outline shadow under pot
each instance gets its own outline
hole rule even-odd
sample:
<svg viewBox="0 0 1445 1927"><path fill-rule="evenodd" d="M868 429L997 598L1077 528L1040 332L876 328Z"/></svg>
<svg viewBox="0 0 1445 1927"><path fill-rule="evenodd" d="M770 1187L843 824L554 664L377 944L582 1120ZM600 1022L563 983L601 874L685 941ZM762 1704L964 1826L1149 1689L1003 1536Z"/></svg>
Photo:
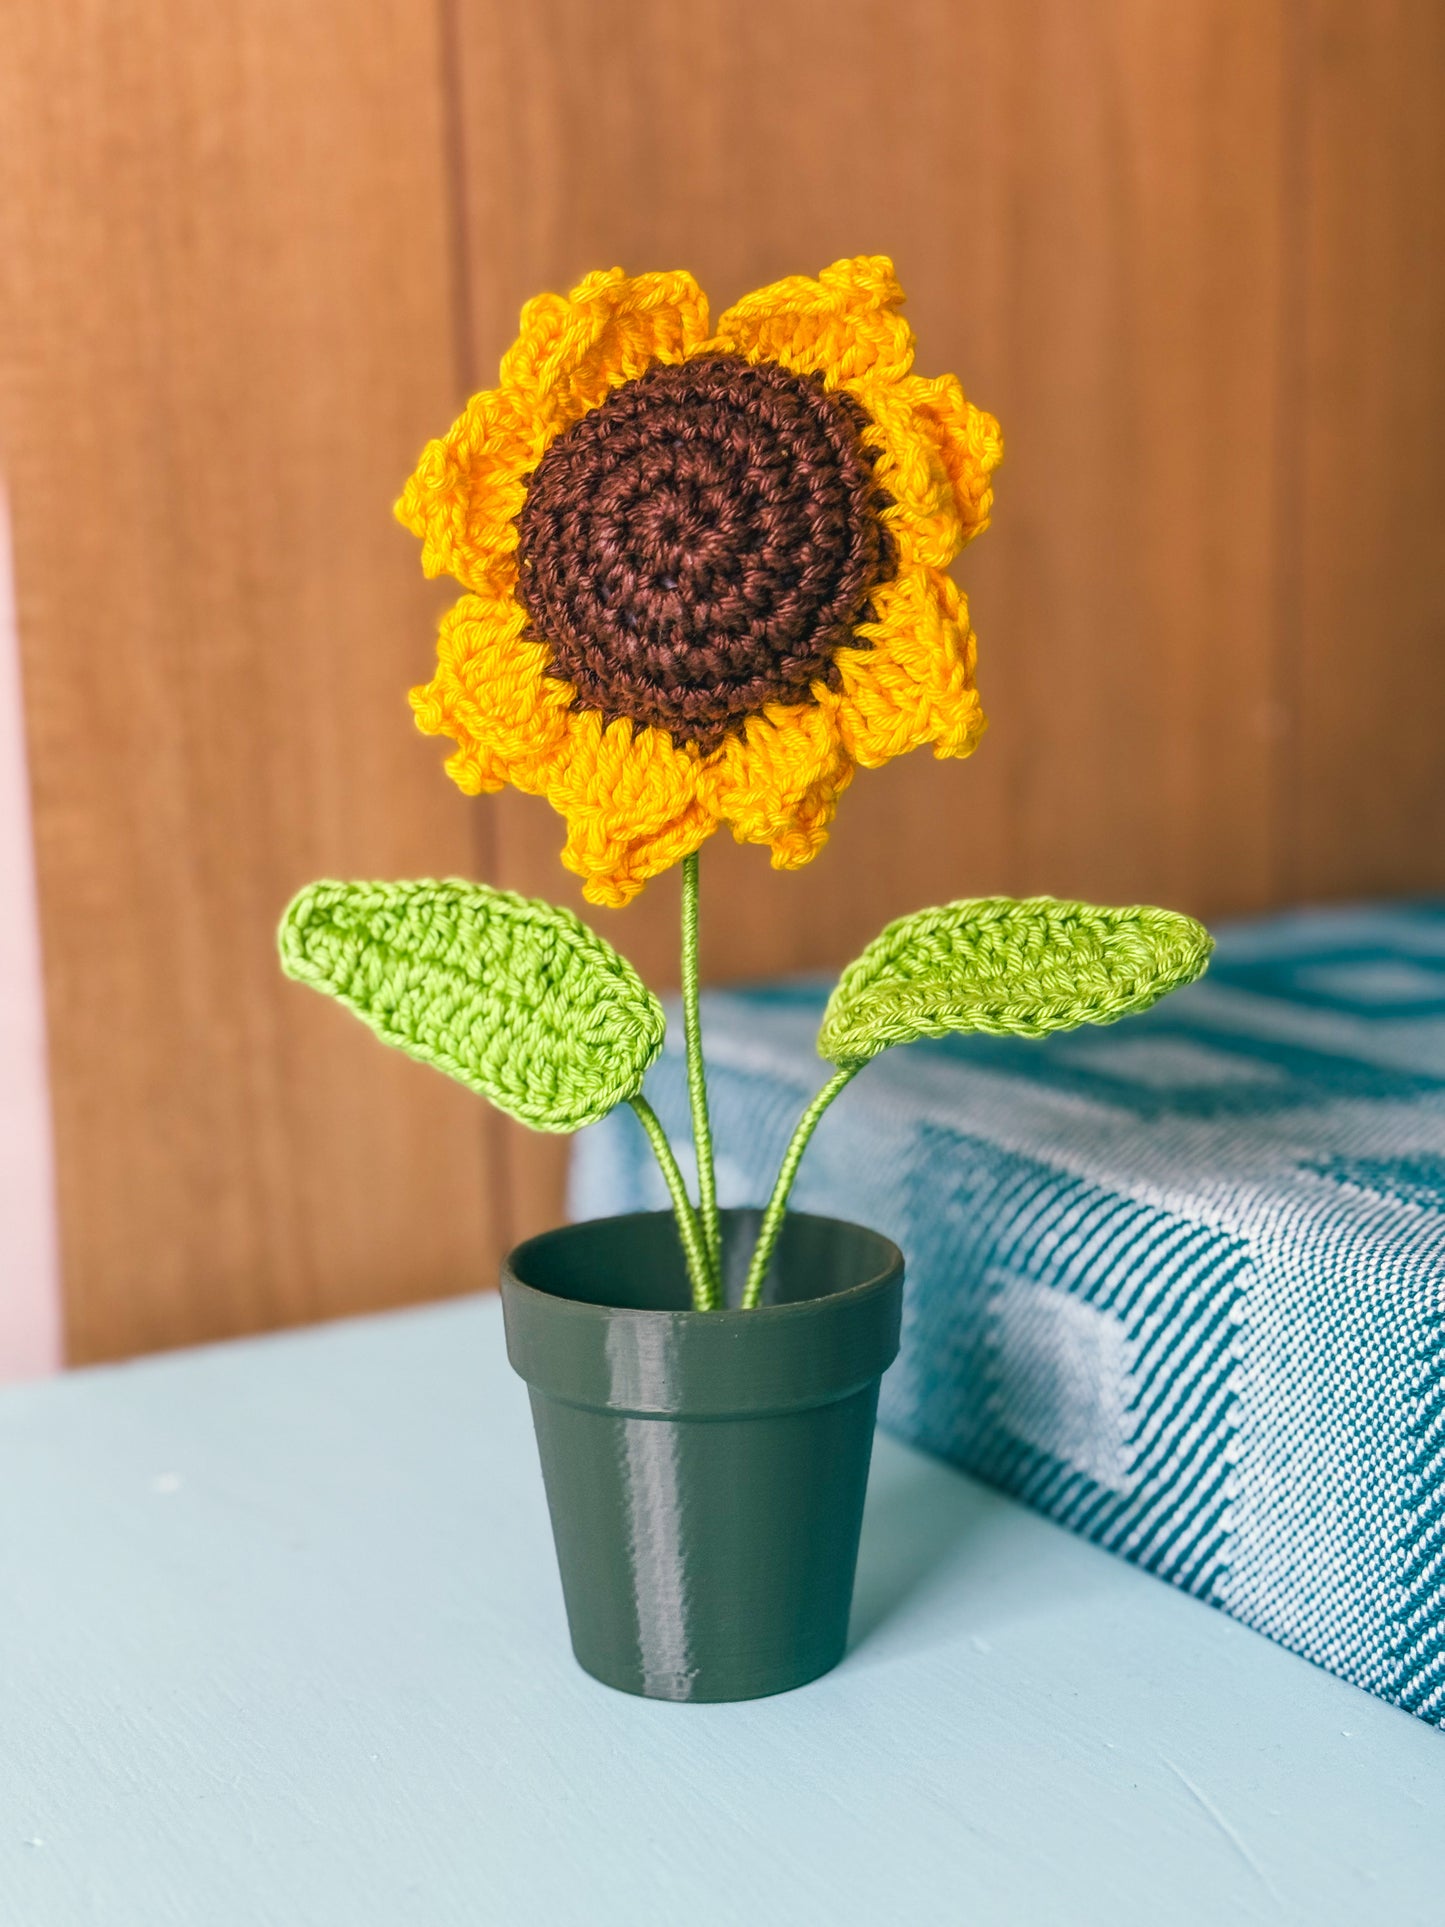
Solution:
<svg viewBox="0 0 1445 1927"><path fill-rule="evenodd" d="M694 1311L674 1220L669 1212L637 1214L567 1226L520 1244L503 1266L502 1289L509 1359L528 1386L574 1652L586 1672L634 1695L678 1701L737 1701L790 1690L832 1669L845 1649L880 1378L898 1350L903 1280L902 1254L881 1234L844 1222L792 1212L786 1220L760 1306L735 1309L760 1218L756 1210L722 1213L727 1310Z"/></svg>

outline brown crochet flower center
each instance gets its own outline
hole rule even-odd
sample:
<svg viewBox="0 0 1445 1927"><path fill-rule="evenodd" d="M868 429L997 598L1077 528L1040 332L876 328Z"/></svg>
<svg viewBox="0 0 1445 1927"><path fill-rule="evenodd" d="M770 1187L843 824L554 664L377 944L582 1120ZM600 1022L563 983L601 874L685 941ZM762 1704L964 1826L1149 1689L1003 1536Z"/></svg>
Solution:
<svg viewBox="0 0 1445 1927"><path fill-rule="evenodd" d="M653 369L619 389L550 445L534 473L520 518L519 594L536 636L549 646L551 673L575 686L578 705L667 730L676 742L710 750L766 704L808 701L813 682L838 683L834 651L843 643L865 647L852 628L870 616L867 595L891 573L894 550L880 516L889 499L872 479L873 454L859 438L867 419L856 403L782 367L720 355Z"/></svg>

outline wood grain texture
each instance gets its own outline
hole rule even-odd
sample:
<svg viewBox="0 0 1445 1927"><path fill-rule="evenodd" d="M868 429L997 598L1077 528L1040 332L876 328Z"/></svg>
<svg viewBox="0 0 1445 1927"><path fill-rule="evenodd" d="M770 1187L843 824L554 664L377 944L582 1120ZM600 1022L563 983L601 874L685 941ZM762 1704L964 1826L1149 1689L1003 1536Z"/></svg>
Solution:
<svg viewBox="0 0 1445 1927"><path fill-rule="evenodd" d="M917 756L860 779L844 799L832 844L806 872L786 878L721 836L704 853L704 969L716 979L845 960L892 915L962 894L1046 890L1118 901L1152 899L1207 915L1256 908L1277 897L1281 867L1274 781L1281 699L1275 567L1288 166L1281 125L1287 39L1282 9L1206 0L1186 6L1034 0L1013 7L781 0L765 9L713 0L688 8L556 0L518 10L495 0L458 0L466 229L477 367L489 379L528 292L568 284L592 264L691 265L719 307L749 286L862 249L892 252L905 279L925 373L950 367L1003 422L1008 449L994 526L957 565L981 639L980 683L994 726L974 762L959 766ZM494 801L502 875L513 886L556 894L561 826L541 802L511 796ZM604 926L648 974L675 977L676 893L669 879ZM530 1227L557 1214L557 1162L512 1134L508 1188Z"/></svg>
<svg viewBox="0 0 1445 1927"><path fill-rule="evenodd" d="M1445 9L1429 0L1386 0L1365 9L1316 0L1302 24L1300 326L1295 493L1298 517L1289 558L1296 580L1295 678L1288 703L1292 728L1280 770L1289 894L1311 899L1445 887L1445 350Z"/></svg>
<svg viewBox="0 0 1445 1927"><path fill-rule="evenodd" d="M470 870L477 824L410 731L403 693L433 620L410 540L388 523L395 486L453 398L455 350L439 48L430 11L404 0L378 0L359 25L342 4L66 4L12 13L0 139L4 455L13 503L46 963L70 1357L80 1361L474 1287L490 1258L488 1116L460 1089L377 1047L359 1027L278 975L271 932L290 892L314 875Z"/></svg>

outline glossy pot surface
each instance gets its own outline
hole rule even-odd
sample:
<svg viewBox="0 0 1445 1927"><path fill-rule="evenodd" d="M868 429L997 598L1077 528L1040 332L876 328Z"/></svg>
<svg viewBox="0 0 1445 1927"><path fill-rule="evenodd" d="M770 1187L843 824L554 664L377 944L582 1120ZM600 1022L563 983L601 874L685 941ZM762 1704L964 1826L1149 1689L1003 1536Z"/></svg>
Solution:
<svg viewBox="0 0 1445 1927"><path fill-rule="evenodd" d="M501 1275L509 1358L529 1388L574 1650L584 1669L621 1690L672 1700L732 1700L784 1691L828 1671L844 1650L880 1377L898 1348L904 1261L891 1241L861 1227L795 1212L786 1221L762 1305L755 1310L692 1311L681 1250L671 1213L649 1213L568 1226L524 1243L509 1257ZM757 1231L757 1211L724 1212L725 1272L735 1299Z"/></svg>

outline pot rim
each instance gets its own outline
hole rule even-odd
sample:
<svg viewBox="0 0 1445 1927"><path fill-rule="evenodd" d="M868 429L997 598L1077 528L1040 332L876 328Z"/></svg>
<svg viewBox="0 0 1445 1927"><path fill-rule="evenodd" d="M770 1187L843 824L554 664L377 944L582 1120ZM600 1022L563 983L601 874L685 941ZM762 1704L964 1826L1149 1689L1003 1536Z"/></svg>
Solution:
<svg viewBox="0 0 1445 1927"><path fill-rule="evenodd" d="M509 1359L535 1394L624 1417L741 1418L803 1409L851 1395L876 1382L898 1351L904 1268L903 1254L885 1235L843 1220L794 1213L807 1226L862 1236L870 1275L835 1292L749 1309L698 1310L686 1303L662 1307L605 1304L532 1286L517 1276L513 1261L533 1245L562 1235L585 1247L587 1230L605 1225L614 1237L631 1226L674 1227L671 1212L635 1212L558 1228L518 1247L502 1267L502 1295Z"/></svg>
<svg viewBox="0 0 1445 1927"><path fill-rule="evenodd" d="M752 1330L761 1321L776 1323L800 1316L818 1316L824 1307L843 1307L889 1286L905 1266L904 1255L895 1242L874 1228L828 1214L788 1211L788 1219L825 1224L863 1235L881 1246L879 1268L869 1277L841 1290L809 1299L759 1305L748 1309L732 1306L702 1310L690 1305L662 1308L614 1306L578 1299L532 1285L516 1274L515 1259L545 1241L584 1233L595 1227L675 1218L671 1208L621 1213L559 1225L534 1235L513 1247L503 1259L502 1272L508 1290L611 1322L620 1319L643 1321L705 1321L714 1328L741 1321ZM761 1219L762 1207L724 1207L720 1214L723 1219L751 1216Z"/></svg>

